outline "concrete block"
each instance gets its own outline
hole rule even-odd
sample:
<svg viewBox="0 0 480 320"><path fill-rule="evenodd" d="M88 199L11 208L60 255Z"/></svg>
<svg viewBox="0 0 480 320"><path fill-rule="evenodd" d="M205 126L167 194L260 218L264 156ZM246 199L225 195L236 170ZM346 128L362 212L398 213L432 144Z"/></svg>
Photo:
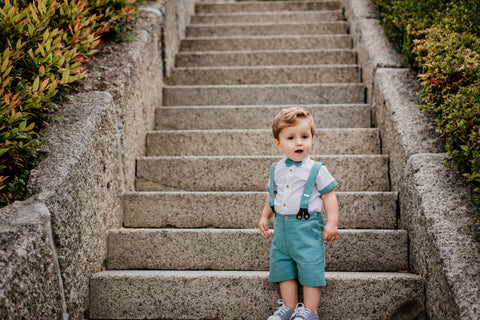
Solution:
<svg viewBox="0 0 480 320"><path fill-rule="evenodd" d="M424 275L427 300L426 305L427 314L430 319L461 319L469 320L478 319L480 315L480 302L479 298L480 278L480 244L477 238L467 226L469 225L477 227L478 210L469 200L473 194L472 190L458 170L445 167L440 163L449 158L444 154L416 154L411 157L405 168L405 183L401 193L401 217L402 227L408 229L410 236L410 252L412 268Z"/></svg>
<svg viewBox="0 0 480 320"><path fill-rule="evenodd" d="M139 228L223 228L244 229L258 227L259 217L265 203L266 191L262 192L141 192L127 193L123 196L124 218L124 227ZM378 229L395 229L397 225L397 193L391 192L336 192L339 206L339 228ZM193 211L195 215L195 219L190 218ZM227 212L235 214L224 214Z"/></svg>
<svg viewBox="0 0 480 320"><path fill-rule="evenodd" d="M301 49L305 50L324 49L352 49L352 38L348 35L290 35L288 36L270 36L230 37L186 38L181 41L180 50L184 52L219 51L237 51L272 50L284 50Z"/></svg>
<svg viewBox="0 0 480 320"><path fill-rule="evenodd" d="M348 49L343 50L329 49L327 50L297 50L269 51L265 50L261 51L203 52L185 52L179 53L176 57L176 67L211 66L233 66L266 65L304 65L327 64L352 64L356 62L355 52Z"/></svg>
<svg viewBox="0 0 480 320"><path fill-rule="evenodd" d="M261 191L265 190L269 177L269 168L271 163L281 159L277 156L211 157L142 157L137 160L137 191L173 191L177 190L194 191ZM389 191L388 170L388 157L380 155L352 156L342 156L312 156L312 159L324 162L331 173L339 182L338 191Z"/></svg>
<svg viewBox="0 0 480 320"><path fill-rule="evenodd" d="M372 103L373 90L375 78L375 72L380 68L404 68L403 58L395 49L392 43L388 41L380 24L379 20L358 20L352 27L352 36L354 40L354 46L357 50L358 63L362 65L362 71L363 81L367 88L367 102Z"/></svg>
<svg viewBox="0 0 480 320"><path fill-rule="evenodd" d="M276 22L280 23L297 22L321 22L342 21L343 17L342 13L339 9L334 11L319 11L287 12L263 12L257 13L253 12L243 13L237 13L205 14L197 14L191 17L191 24L214 24L237 23L263 23Z"/></svg>
<svg viewBox="0 0 480 320"><path fill-rule="evenodd" d="M153 131L148 133L146 138L147 148L146 156L231 156L254 155L279 155L283 154L274 146L272 132L268 129L245 130L189 130ZM316 131L311 153L316 154L380 154L380 138L377 129L366 129L321 129Z"/></svg>
<svg viewBox="0 0 480 320"><path fill-rule="evenodd" d="M58 262L54 248L50 220L50 214L43 204L30 201L17 202L0 210L0 318L6 320L24 319L29 320L46 319L59 320L66 319L63 314L66 310Z"/></svg>
<svg viewBox="0 0 480 320"><path fill-rule="evenodd" d="M123 229L109 231L108 266L109 270L122 269L187 270L242 270L246 271L269 270L269 255L272 237L265 240L257 229ZM408 266L408 254L407 235L406 231L396 230L339 230L338 240L325 244L326 271L393 271L406 270ZM377 252L383 252L380 257Z"/></svg>
<svg viewBox="0 0 480 320"><path fill-rule="evenodd" d="M156 110L155 125L156 129L163 130L197 130L220 129L262 129L271 127L274 116L284 108L300 105L284 105L280 106L270 105L216 106L167 107L158 107ZM362 104L342 105L344 104L328 105L309 104L310 105L301 106L306 108L311 112L314 119L317 130L321 128L369 128L371 124L370 106Z"/></svg>
<svg viewBox="0 0 480 320"><path fill-rule="evenodd" d="M307 23L298 23L294 22L284 23L272 23L228 24L223 25L219 24L207 25L192 25L187 27L186 36L190 38L195 37L221 37L244 36L262 36L285 35L301 35L324 34L346 34L348 31L348 24L343 21L334 21L318 23L313 22Z"/></svg>
<svg viewBox="0 0 480 320"><path fill-rule="evenodd" d="M181 319L204 318L234 318L240 315L243 319L253 319L266 318L273 313L279 298L278 286L268 282L268 272L229 271L109 271L93 275L91 282L90 311L90 319L121 319L168 318ZM410 319L420 319L423 311L423 282L421 277L412 274L400 273L358 273L326 272L327 286L322 291L319 313L322 319L383 320L405 311L410 311L411 315Z"/></svg>
<svg viewBox="0 0 480 320"><path fill-rule="evenodd" d="M392 190L399 190L406 164L411 155L418 153L440 153L444 151L444 144L435 131L433 119L422 113L418 108L418 98L416 94L420 90L418 83L408 69L380 69L376 72L375 81L375 108L377 125L381 132L383 154L388 154L390 158L390 174L392 182Z"/></svg>
<svg viewBox="0 0 480 320"><path fill-rule="evenodd" d="M116 109L119 133L121 141L122 152L121 156L124 179L124 188L130 191L134 189L135 170L134 159L139 156L145 154L145 145L137 142L143 139L147 130L153 130L153 118L154 108L162 100L163 71L161 40L161 19L158 15L151 12L145 12L140 15L135 24L134 40L130 42L126 41L121 43L111 42L102 44L101 49L87 65L89 76L76 83L72 88L76 93L86 93L96 91L102 91L109 92L113 97Z"/></svg>
<svg viewBox="0 0 480 320"><path fill-rule="evenodd" d="M309 66L247 66L229 67L199 67L175 68L172 72L172 76L168 80L168 85L189 85L254 84L287 84L310 83L358 83L361 81L360 76L360 68L356 65L313 65Z"/></svg>
<svg viewBox="0 0 480 320"><path fill-rule="evenodd" d="M62 120L50 126L44 134L48 141L44 146L43 159L31 173L28 186L34 199L45 204L51 214L52 226L58 253L58 258L65 289L65 295L69 317L78 318L82 316L87 307L89 278L92 273L101 269L106 255L106 233L108 229L121 225L122 216L120 198L122 186L119 156L119 148L113 99L110 94L103 92L92 92L74 95L68 103L61 105L56 115Z"/></svg>
<svg viewBox="0 0 480 320"><path fill-rule="evenodd" d="M358 20L367 19L379 19L379 14L377 11L373 2L369 0L341 0L345 9L345 15L349 22L352 24L356 23Z"/></svg>
<svg viewBox="0 0 480 320"><path fill-rule="evenodd" d="M271 1L269 2L255 2L247 3L249 2L223 3L197 3L195 6L195 11L200 14L205 13L222 13L229 12L227 13L242 12L261 12L284 11L288 11L292 12L299 11L310 11L333 10L340 10L340 3L337 1L293 1L277 2Z"/></svg>
<svg viewBox="0 0 480 320"><path fill-rule="evenodd" d="M164 100L164 106L223 105L244 105L267 104L277 105L296 104L344 104L363 103L365 95L363 84L282 84L280 85L215 85L205 86L165 86L163 90Z"/></svg>

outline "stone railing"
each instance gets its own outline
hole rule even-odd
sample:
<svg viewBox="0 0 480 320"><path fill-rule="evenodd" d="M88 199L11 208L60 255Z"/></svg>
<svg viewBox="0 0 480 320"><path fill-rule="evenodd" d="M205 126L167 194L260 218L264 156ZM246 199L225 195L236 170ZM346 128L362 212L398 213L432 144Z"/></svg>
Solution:
<svg viewBox="0 0 480 320"><path fill-rule="evenodd" d="M89 76L74 86L71 100L60 102L57 114L61 119L45 130L44 135L49 139L37 168L32 170L28 187L31 195L27 201L15 203L0 210L0 314L2 319L83 319L88 306L89 279L92 274L103 269L107 249L106 242L108 229L121 227L123 219L121 194L134 189L135 169L135 158L145 153L145 132L153 128L154 107L161 105L163 80L166 70L172 67L179 41L184 35L186 25L193 10L193 0L178 1L147 1L147 6L135 24L134 40L130 42L105 44L89 65Z"/></svg>
<svg viewBox="0 0 480 320"><path fill-rule="evenodd" d="M390 157L390 178L392 190L399 191L400 217L400 226L409 231L410 245L410 268L424 277L426 285L426 309L428 319L471 320L480 318L480 243L466 226L475 224L476 210L469 201L472 191L458 171L441 165L446 158L443 140L435 133L434 120L421 113L417 107L419 101L417 94L421 89L418 81L411 72L402 63L402 59L387 40L374 7L368 0L343 0L347 18L351 24L351 31L362 69L363 79L367 87L368 102L372 104L372 117L376 126L380 128L382 141L382 152Z"/></svg>

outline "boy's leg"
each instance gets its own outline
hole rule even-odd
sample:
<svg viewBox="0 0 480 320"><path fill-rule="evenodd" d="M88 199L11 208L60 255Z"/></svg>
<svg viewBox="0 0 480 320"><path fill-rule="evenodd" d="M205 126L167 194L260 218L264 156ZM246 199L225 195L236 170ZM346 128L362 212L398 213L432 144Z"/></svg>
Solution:
<svg viewBox="0 0 480 320"><path fill-rule="evenodd" d="M304 304L305 308L312 310L313 312L317 313L319 302L320 301L321 287L308 287L304 286L303 288L304 300Z"/></svg>
<svg viewBox="0 0 480 320"><path fill-rule="evenodd" d="M286 306L294 310L298 302L298 286L296 278L291 280L283 281L279 283L280 291L283 300ZM318 306L318 301L317 304Z"/></svg>

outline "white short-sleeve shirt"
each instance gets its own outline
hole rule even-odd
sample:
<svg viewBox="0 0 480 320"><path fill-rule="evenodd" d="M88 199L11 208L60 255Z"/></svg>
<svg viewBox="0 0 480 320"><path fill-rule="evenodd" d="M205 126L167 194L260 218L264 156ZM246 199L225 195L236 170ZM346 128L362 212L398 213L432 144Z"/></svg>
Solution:
<svg viewBox="0 0 480 320"><path fill-rule="evenodd" d="M274 175L274 189L276 192L274 203L275 212L278 214L297 214L300 208L300 203L305 185L314 162L308 155L299 167L293 165L289 167L285 164L286 156L282 160L277 163ZM322 165L317 176L314 189L310 198L308 208L308 212L321 212L323 202L320 196L329 192L339 184L337 182L327 169L325 165ZM267 186L267 190L270 190L270 181Z"/></svg>

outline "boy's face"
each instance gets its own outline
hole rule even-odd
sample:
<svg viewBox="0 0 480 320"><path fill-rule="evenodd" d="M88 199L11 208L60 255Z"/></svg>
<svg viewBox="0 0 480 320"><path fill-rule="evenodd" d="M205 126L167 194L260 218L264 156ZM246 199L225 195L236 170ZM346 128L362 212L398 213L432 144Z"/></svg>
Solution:
<svg viewBox="0 0 480 320"><path fill-rule="evenodd" d="M278 149L282 151L288 158L294 161L301 161L309 155L312 145L313 141L313 137L311 131L310 122L306 119L301 118L296 121L295 126L288 127L281 130L279 134L279 140L275 139L274 142Z"/></svg>

